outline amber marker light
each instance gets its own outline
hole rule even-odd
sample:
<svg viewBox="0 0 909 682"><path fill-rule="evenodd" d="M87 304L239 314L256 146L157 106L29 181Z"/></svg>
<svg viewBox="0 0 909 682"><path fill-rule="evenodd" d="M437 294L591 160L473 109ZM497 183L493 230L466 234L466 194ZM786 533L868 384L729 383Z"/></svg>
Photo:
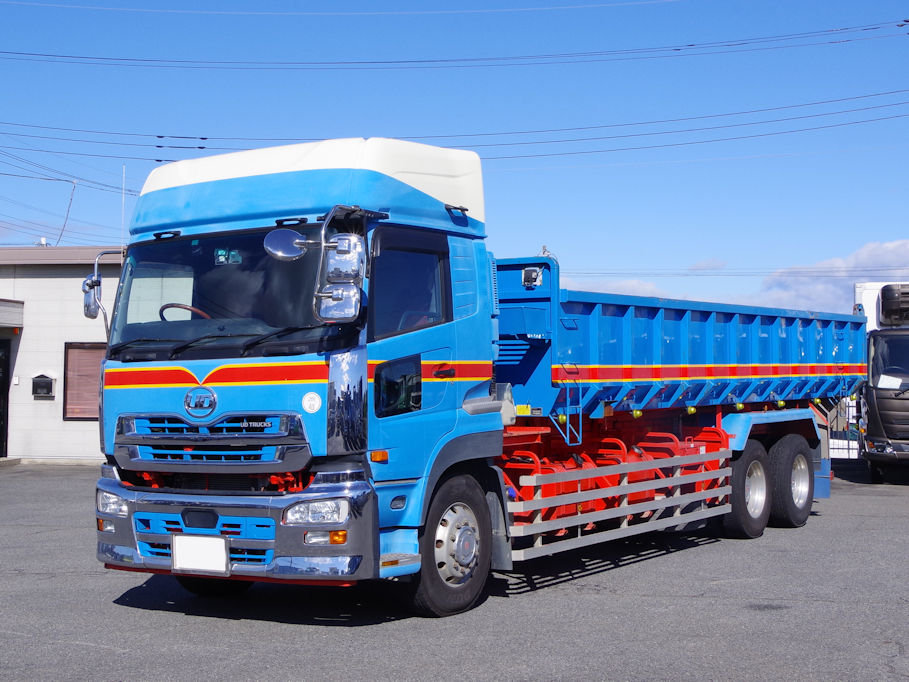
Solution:
<svg viewBox="0 0 909 682"><path fill-rule="evenodd" d="M387 463L389 458L387 450L375 450L370 452L370 461L376 463Z"/></svg>
<svg viewBox="0 0 909 682"><path fill-rule="evenodd" d="M336 530L330 532L329 537L329 543L333 545L337 545L346 544L347 540L348 530Z"/></svg>

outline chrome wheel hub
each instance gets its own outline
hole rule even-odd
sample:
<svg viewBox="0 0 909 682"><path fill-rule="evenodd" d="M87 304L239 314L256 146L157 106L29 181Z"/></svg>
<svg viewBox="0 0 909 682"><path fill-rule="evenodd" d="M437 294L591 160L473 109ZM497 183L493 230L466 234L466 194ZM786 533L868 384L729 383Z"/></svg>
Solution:
<svg viewBox="0 0 909 682"><path fill-rule="evenodd" d="M748 514L753 518L758 518L764 509L766 504L767 494L767 480L765 470L759 461L752 461L746 471L745 482L745 501Z"/></svg>
<svg viewBox="0 0 909 682"><path fill-rule="evenodd" d="M442 516L435 534L434 556L439 574L445 582L454 585L462 584L470 578L478 562L479 552L479 532L477 519L470 507L462 503L455 503L450 506Z"/></svg>
<svg viewBox="0 0 909 682"><path fill-rule="evenodd" d="M810 487L810 477L812 474L806 458L801 454L797 454L793 461L791 479L791 493L793 502L796 507L801 509L809 502L808 498Z"/></svg>

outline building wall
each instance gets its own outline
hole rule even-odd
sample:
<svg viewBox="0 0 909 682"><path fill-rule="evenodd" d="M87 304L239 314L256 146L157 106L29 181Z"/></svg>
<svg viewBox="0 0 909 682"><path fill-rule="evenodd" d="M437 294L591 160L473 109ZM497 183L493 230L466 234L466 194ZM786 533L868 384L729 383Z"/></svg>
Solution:
<svg viewBox="0 0 909 682"><path fill-rule="evenodd" d="M81 282L92 269L92 265L0 265L0 297L24 301L23 326L17 336L9 329L0 330L0 335L11 340L8 436L7 457L56 461L102 461L99 442L99 426L97 421L63 421L64 344L68 342L105 342L104 319L89 320L83 316ZM102 266L103 288L103 304L111 312L119 275L119 266ZM32 395L32 377L42 374L56 379L54 400L35 400Z"/></svg>

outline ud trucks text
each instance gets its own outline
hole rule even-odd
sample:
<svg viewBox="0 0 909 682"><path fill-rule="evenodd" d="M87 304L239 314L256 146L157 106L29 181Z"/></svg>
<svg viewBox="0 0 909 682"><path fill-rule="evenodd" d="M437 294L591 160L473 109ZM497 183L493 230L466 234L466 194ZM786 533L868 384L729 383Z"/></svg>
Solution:
<svg viewBox="0 0 909 682"><path fill-rule="evenodd" d="M864 314L867 318L867 355L868 359L867 378L860 393L859 406L859 442L861 454L867 461L872 481L879 484L895 473L896 467L909 467L909 282L856 282L855 287L855 314Z"/></svg>
<svg viewBox="0 0 909 682"><path fill-rule="evenodd" d="M814 498L828 493L831 480L814 415L822 406L854 391L865 372L865 329L862 317L563 290L557 261L549 257L495 259L487 249L480 161L474 153L385 139L344 139L236 153L168 164L152 171L138 199L109 328L109 343L102 369L102 474L96 492L98 558L109 568L173 575L195 594L228 594L258 581L345 585L383 577L401 580L417 612L445 616L473 606L491 571L522 561L650 531L697 527L713 519L731 536L757 538L769 522L794 528L806 524ZM102 313L98 268L83 284L86 315ZM562 229L589 230L589 221L568 222Z"/></svg>

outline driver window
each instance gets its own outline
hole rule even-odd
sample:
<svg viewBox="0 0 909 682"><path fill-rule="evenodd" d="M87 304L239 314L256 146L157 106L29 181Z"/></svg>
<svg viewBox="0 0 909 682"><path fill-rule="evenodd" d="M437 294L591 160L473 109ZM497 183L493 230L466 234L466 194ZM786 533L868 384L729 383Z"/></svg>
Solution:
<svg viewBox="0 0 909 682"><path fill-rule="evenodd" d="M384 231L380 236L378 254L374 257L370 277L369 314L372 340L383 338L451 321L447 258L447 240L443 235L425 234L396 229Z"/></svg>

